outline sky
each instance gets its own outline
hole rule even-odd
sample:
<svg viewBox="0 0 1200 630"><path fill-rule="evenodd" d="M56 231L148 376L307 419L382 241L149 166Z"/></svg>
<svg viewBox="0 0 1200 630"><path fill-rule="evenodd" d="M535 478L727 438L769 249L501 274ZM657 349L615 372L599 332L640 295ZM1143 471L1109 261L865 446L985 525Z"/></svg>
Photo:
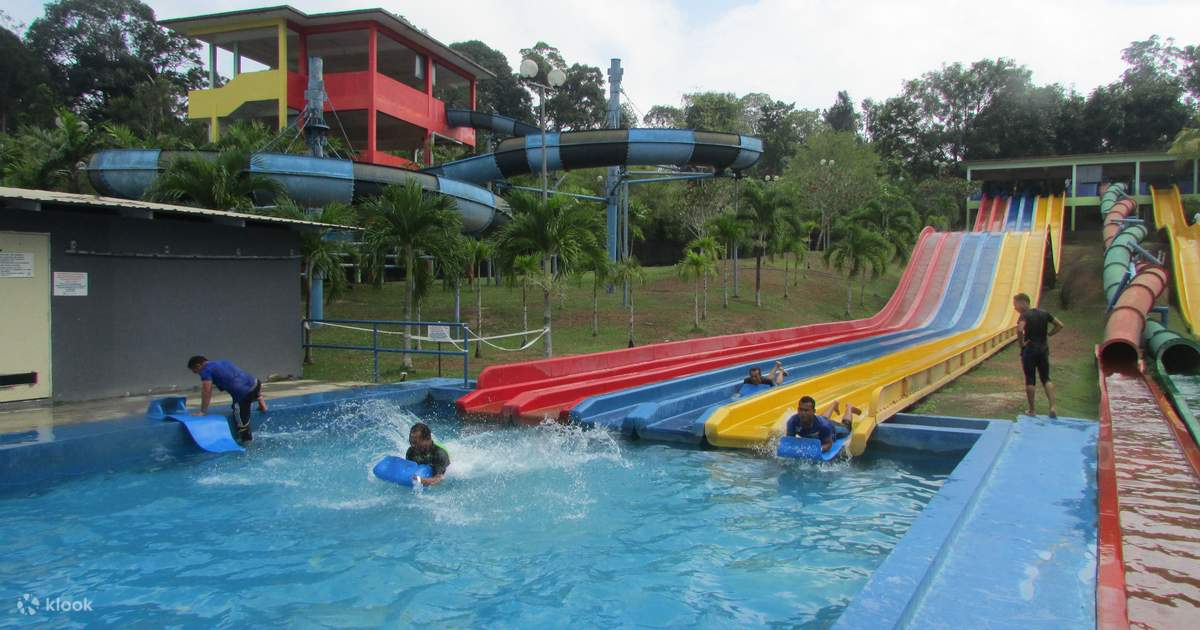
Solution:
<svg viewBox="0 0 1200 630"><path fill-rule="evenodd" d="M982 2L917 0L830 2L808 0L476 0L405 2L387 0L290 0L292 6L309 13L379 7L401 15L444 43L476 38L505 53L514 67L520 62L518 50L541 40L558 47L568 61L608 68L610 57L622 58L626 94L640 114L656 104L679 105L683 94L696 91L763 92L802 108L824 108L833 103L838 90L847 90L856 103L868 98L883 99L898 93L903 81L952 62L1007 57L1031 69L1036 83L1059 83L1085 93L1117 79L1124 68L1119 52L1131 42L1157 35L1176 38L1178 44L1200 44L1200 0L1025 0ZM209 0L199 4L182 0L149 0L159 19L282 4L289 0ZM44 12L41 0L6 0L4 11L26 25Z"/></svg>

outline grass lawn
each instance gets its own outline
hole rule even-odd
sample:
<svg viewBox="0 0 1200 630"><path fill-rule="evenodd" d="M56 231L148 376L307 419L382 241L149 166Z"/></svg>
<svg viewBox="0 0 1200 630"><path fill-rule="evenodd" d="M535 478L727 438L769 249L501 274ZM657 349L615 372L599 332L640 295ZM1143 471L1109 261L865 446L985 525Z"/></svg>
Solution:
<svg viewBox="0 0 1200 630"><path fill-rule="evenodd" d="M783 327L844 319L847 280L811 255L811 268L788 287L790 297L783 298L783 260L764 260L761 308L754 305L754 260L741 261L740 297L730 296L729 308L723 308L721 275L709 279L708 316L697 330L693 326L693 292L690 285L676 277L673 267L648 268L646 283L635 287L635 342L639 344ZM1093 349L1103 332L1104 306L1100 276L1102 254L1098 233L1083 233L1077 243L1065 245L1063 269L1053 288L1044 293L1041 304L1065 322L1067 328L1052 341L1052 373L1058 389L1060 415L1095 419L1099 402ZM1024 409L1023 385L1016 346L1012 344L991 359L915 406L913 412L1012 419ZM566 280L553 301L554 346L556 356L625 348L627 312L621 305L620 292L599 295L599 335L592 336L592 290L590 277ZM360 285L326 308L326 319L403 319L403 283L389 283L381 289ZM482 290L484 335L521 331L521 288L486 284ZM315 363L305 368L306 379L371 381L372 377L371 353L315 349ZM854 283L853 318L870 316L886 303L904 268L897 264L883 277L868 280L861 304L858 284ZM486 365L543 357L542 343L520 352L504 352L484 346L478 359L471 350L470 372L473 377ZM453 320L453 293L436 286L422 308L422 320ZM371 345L371 333L327 328L314 332L314 342ZM399 355L381 354L381 381L396 381L403 372ZM418 357L408 379L438 375L436 358ZM529 328L540 326L543 296L534 288L529 291ZM474 329L476 316L474 289L463 287L462 314ZM453 377L462 374L461 358L443 357L443 374ZM399 335L381 335L382 346L397 348L402 344ZM522 345L520 337L495 342L509 348ZM1045 401L1039 391L1040 410L1045 413ZM1070 305L1062 303L1065 290Z"/></svg>
<svg viewBox="0 0 1200 630"><path fill-rule="evenodd" d="M827 270L818 256L812 255L811 268L797 277L790 273L789 298L783 298L783 259L765 260L762 272L762 307L754 305L754 260L741 261L740 297L733 297L731 279L729 308L722 308L722 276L709 278L708 316L697 330L693 325L693 291L691 285L678 278L673 267L646 268L646 281L634 288L634 342L640 344L784 327L844 319L847 281L843 275ZM608 296L602 288L599 297L599 331L592 335L592 285L590 276L564 281L553 299L554 354L558 356L627 348L627 310L621 306L620 290ZM404 283L388 283L381 289L361 284L326 308L326 319L404 320ZM486 284L482 290L484 336L522 331L521 288ZM306 379L371 381L372 375L372 353L331 350L314 350L314 364L305 368ZM855 281L852 317L865 317L875 313L887 302L904 268L897 263L886 275L866 281L865 296ZM505 352L484 346L478 359L471 350L470 371L472 377L487 365L544 357L544 347L540 342L526 351ZM453 321L453 293L438 286L434 288L420 312L423 321ZM371 346L371 333L327 328L313 332L313 342ZM402 372L400 355L381 355L381 381L396 381ZM540 327L542 312L542 292L531 287L528 297L530 329ZM475 289L463 287L462 310L464 319L476 330ZM437 375L436 359L417 357L409 379ZM443 357L443 371L448 376L461 375L462 363L458 357ZM381 335L381 344L395 349L402 346L399 335ZM508 349L522 345L520 337L494 342Z"/></svg>

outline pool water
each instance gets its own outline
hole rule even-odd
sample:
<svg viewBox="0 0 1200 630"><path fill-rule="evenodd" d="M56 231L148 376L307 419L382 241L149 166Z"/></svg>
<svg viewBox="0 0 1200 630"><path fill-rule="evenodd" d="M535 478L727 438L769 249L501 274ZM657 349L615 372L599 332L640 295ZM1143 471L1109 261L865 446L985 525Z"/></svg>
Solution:
<svg viewBox="0 0 1200 630"><path fill-rule="evenodd" d="M623 440L604 432L554 425L514 430L464 424L426 408L414 413L379 399L339 405L300 424L261 428L246 455L201 457L157 469L118 473L71 482L34 496L0 500L0 595L11 603L24 594L91 601L93 610L58 614L59 621L87 624L207 627L518 626L830 626L941 485L958 460L919 453L889 452L831 466L812 466L742 451L698 450ZM453 458L447 482L421 493L373 479L370 468L384 454L404 454L409 426L418 419L427 421ZM4 622L19 621L17 613L5 611Z"/></svg>

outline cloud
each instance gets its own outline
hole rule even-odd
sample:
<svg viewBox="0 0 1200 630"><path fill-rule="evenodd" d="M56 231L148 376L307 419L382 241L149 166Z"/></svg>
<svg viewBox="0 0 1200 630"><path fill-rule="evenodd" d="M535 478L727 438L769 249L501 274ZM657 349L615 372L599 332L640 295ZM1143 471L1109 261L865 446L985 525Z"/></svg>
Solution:
<svg viewBox="0 0 1200 630"><path fill-rule="evenodd" d="M950 62L1007 57L1032 69L1036 83L1059 83L1085 92L1116 79L1124 68L1119 52L1131 42L1156 34L1179 37L1180 43L1200 43L1185 25L1200 24L1200 3L1177 0L1150 1L1116 0L1052 2L1028 0L989 3L934 1L890 2L886 1L822 2L814 0L745 0L737 2L674 0L474 0L457 4L292 0L293 6L310 13L380 6L402 15L444 43L476 38L504 52L515 67L520 49L542 40L560 48L567 60L607 68L611 57L620 57L625 68L625 90L643 112L656 104L678 104L684 93L701 90L764 92L802 107L823 108L832 103L838 90L848 90L855 100L885 98L898 92L903 81ZM160 18L196 15L198 5L180 0L150 0ZM209 0L202 10L214 12L270 5L268 1ZM40 2L16 0L6 11L25 23L41 14Z"/></svg>

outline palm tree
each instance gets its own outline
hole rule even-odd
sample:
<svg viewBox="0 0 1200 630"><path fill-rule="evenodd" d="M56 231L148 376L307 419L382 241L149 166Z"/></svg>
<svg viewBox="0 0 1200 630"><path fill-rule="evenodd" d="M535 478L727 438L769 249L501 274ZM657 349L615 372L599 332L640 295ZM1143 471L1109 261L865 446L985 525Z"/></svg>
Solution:
<svg viewBox="0 0 1200 630"><path fill-rule="evenodd" d="M628 315L628 347L634 347L634 283L645 281L645 274L636 257L631 255L614 266L612 280L629 286Z"/></svg>
<svg viewBox="0 0 1200 630"><path fill-rule="evenodd" d="M881 235L852 220L840 221L836 229L838 233L837 237L824 252L824 259L839 271L845 271L848 277L847 288L846 318L851 316L852 281L857 275L864 293L867 274L878 276L886 270L891 259L891 246ZM860 295L860 306L863 299Z"/></svg>
<svg viewBox="0 0 1200 630"><path fill-rule="evenodd" d="M762 258L766 251L769 237L777 227L779 212L792 205L780 186L760 184L755 180L747 180L742 189L743 200L746 202L744 216L752 225L751 231L755 238L756 252L755 303L761 307L761 276Z"/></svg>
<svg viewBox="0 0 1200 630"><path fill-rule="evenodd" d="M729 297L730 262L735 253L737 244L743 237L747 227L744 222L732 213L722 213L710 219L708 227L709 233L723 244L724 250L724 272L722 278L723 300L722 306L728 309ZM736 258L733 262L736 266Z"/></svg>
<svg viewBox="0 0 1200 630"><path fill-rule="evenodd" d="M159 201L175 202L211 209L254 211L254 194L276 195L283 190L277 181L247 170L250 154L245 150L230 148L214 153L205 153L180 157L171 161L146 194L148 198Z"/></svg>
<svg viewBox="0 0 1200 630"><path fill-rule="evenodd" d="M582 207L570 197L554 196L543 202L539 197L519 192L511 195L509 202L514 212L513 220L502 226L497 239L499 245L510 258L523 254L535 254L541 257L543 302L543 325L546 330L545 356L553 356L551 309L551 297L554 286L555 274L551 268L551 259L557 260L557 271L560 275L584 263L589 251L599 245L602 227L599 222L599 216L589 208Z"/></svg>
<svg viewBox="0 0 1200 630"><path fill-rule="evenodd" d="M687 248L711 259L714 263L714 268L719 255L720 246L715 238L709 235L705 235L694 239L688 243ZM701 320L707 320L708 273L703 276L703 298L701 316Z"/></svg>
<svg viewBox="0 0 1200 630"><path fill-rule="evenodd" d="M804 220L798 212L792 211L783 214L779 229L776 233L776 238L772 248L784 255L785 267L783 299L789 299L789 289L788 284L793 278L789 277L789 266L788 255L792 257L794 273L794 286L798 286L801 265L807 258L811 236L817 225L815 221Z"/></svg>
<svg viewBox="0 0 1200 630"><path fill-rule="evenodd" d="M598 302L599 288L614 279L616 265L609 259L605 250L597 248L590 252L587 262L587 268L593 274L592 337L598 336Z"/></svg>
<svg viewBox="0 0 1200 630"><path fill-rule="evenodd" d="M700 330L700 305L701 279L714 271L715 263L710 257L690 249L685 251L684 257L677 265L677 272L681 278L690 279L695 282L694 297L694 330Z"/></svg>
<svg viewBox="0 0 1200 630"><path fill-rule="evenodd" d="M475 334L482 336L482 290L484 282L482 276L483 264L490 259L494 253L494 247L492 243L479 239L470 240L465 250L468 258L468 280L474 283L476 295L476 307L477 313ZM476 341L475 357L481 357L481 351L482 341Z"/></svg>
<svg viewBox="0 0 1200 630"><path fill-rule="evenodd" d="M106 138L103 133L93 129L79 116L68 109L58 109L53 128L22 127L13 140L12 153L5 167L5 183L19 187L56 190L78 193L82 191L80 166L85 165L89 156L104 145Z"/></svg>
<svg viewBox="0 0 1200 630"><path fill-rule="evenodd" d="M325 303L330 303L343 293L348 283L343 269L341 254L346 251L345 242L328 238L334 230L330 228L300 230L299 235L300 253L305 272L305 316L312 312L312 289L314 276L322 276L327 280L324 290ZM306 220L339 225L354 225L356 217L353 207L342 204L329 204L314 214L310 214L289 198L279 198L277 205L269 211L270 215L293 219ZM305 348L304 363L313 364L310 348ZM310 332L306 328L305 337Z"/></svg>
<svg viewBox="0 0 1200 630"><path fill-rule="evenodd" d="M461 219L448 196L425 193L419 183L412 182L403 186L392 185L385 188L380 195L365 204L364 209L369 219L366 226L366 241L375 252L402 251L405 273L405 319L412 322L417 252L423 251L437 257L453 246L462 226ZM405 325L404 350L411 349L410 327ZM411 355L404 353L403 358L405 368L412 369Z"/></svg>
<svg viewBox="0 0 1200 630"><path fill-rule="evenodd" d="M531 282L537 284L540 272L540 257L534 254L516 256L511 262L511 271L516 281L520 283L522 295L522 330L529 331L528 318L527 288ZM527 337L523 337L523 345L528 342Z"/></svg>
<svg viewBox="0 0 1200 630"><path fill-rule="evenodd" d="M891 245L893 259L902 260L906 258L920 231L918 225L920 221L919 215L909 204L895 200L891 203L885 203L880 200L871 200L850 214L848 219L871 228Z"/></svg>

